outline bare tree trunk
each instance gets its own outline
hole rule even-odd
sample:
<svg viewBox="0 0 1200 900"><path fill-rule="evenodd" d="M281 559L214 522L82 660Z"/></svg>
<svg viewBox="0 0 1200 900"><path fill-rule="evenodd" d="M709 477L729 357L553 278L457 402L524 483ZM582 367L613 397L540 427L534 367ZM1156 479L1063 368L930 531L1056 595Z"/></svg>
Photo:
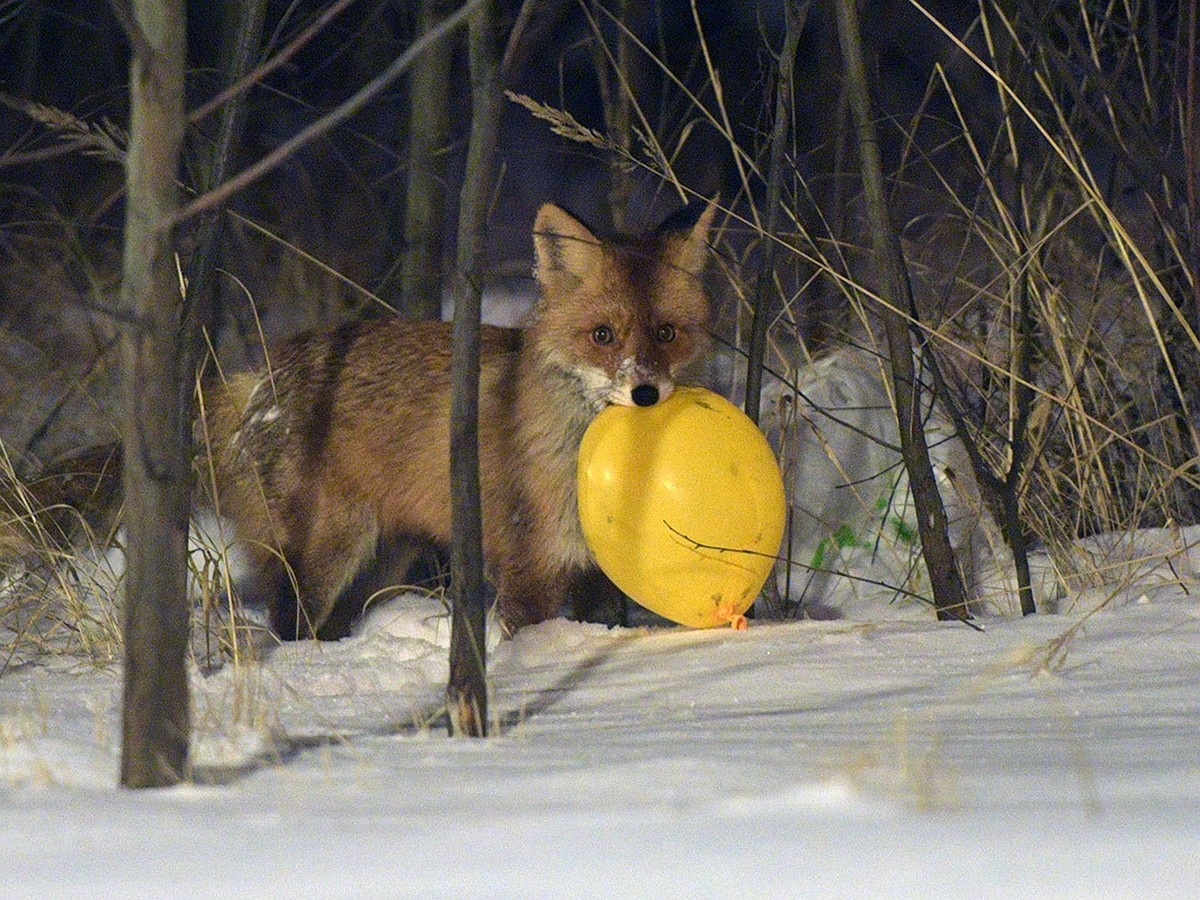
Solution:
<svg viewBox="0 0 1200 900"><path fill-rule="evenodd" d="M443 287L443 235L446 227L447 159L450 136L450 87L454 42L445 41L420 56L413 66L408 123L408 169L401 264L401 310L404 315L421 319L440 319ZM422 0L417 30L422 34L440 21L457 5L451 0Z"/></svg>
<svg viewBox="0 0 1200 900"><path fill-rule="evenodd" d="M187 267L187 291L181 323L181 359L179 385L181 407L190 411L194 386L190 375L199 370L202 351L210 344L217 345L216 273L220 263L221 247L226 218L223 204L201 214L195 226L194 251ZM267 0L248 0L229 8L235 20L232 33L227 30L223 43L224 88L237 84L248 72L259 48ZM225 180L240 143L245 117L245 93L229 96L222 107L216 139L201 163L198 193L210 192ZM201 339L205 328L209 331L209 343Z"/></svg>
<svg viewBox="0 0 1200 900"><path fill-rule="evenodd" d="M793 69L800 38L807 14L807 3L801 4L801 0L785 0L786 29L783 47L779 56L774 119L770 144L766 206L760 243L761 249L759 274L751 329L744 408L747 416L757 423L759 419L763 367L767 340L767 327L771 306L766 299L773 293L777 243L775 239L780 213L785 150L791 131L791 118L793 103Z"/></svg>
<svg viewBox="0 0 1200 900"><path fill-rule="evenodd" d="M615 10L611 15L616 26L616 52L613 56L601 46L599 32L595 35L596 44L595 63L601 86L601 95L609 139L626 153L631 153L633 141L630 92L633 82L633 67L632 42L626 29L630 27L631 0L617 0ZM634 186L632 174L624 159L613 153L609 168L610 179L608 201L613 227L620 233L630 228L627 215ZM609 76L609 61L611 57L615 71Z"/></svg>
<svg viewBox="0 0 1200 900"><path fill-rule="evenodd" d="M486 0L473 11L469 20L469 60L472 95L472 120L468 155L460 203L457 260L454 287L452 418L450 442L453 538L451 552L451 580L454 592L447 701L451 734L481 737L487 734L486 637L486 596L483 572L482 525L478 451L478 411L481 287L480 281L485 263L484 229L494 180L493 170L501 100L498 81L500 58L495 0Z"/></svg>
<svg viewBox="0 0 1200 900"><path fill-rule="evenodd" d="M946 512L934 478L922 422L920 384L916 376L910 330L904 314L916 315L901 245L891 221L884 189L880 153L867 87L856 0L835 0L838 33L847 95L857 133L875 266L885 297L890 298L892 307L881 310L889 347L894 396L902 453L916 509L922 550L930 578L936 614L940 620L962 618L967 615L963 587L948 535Z"/></svg>
<svg viewBox="0 0 1200 900"><path fill-rule="evenodd" d="M174 785L185 776L190 724L186 659L189 613L186 591L190 474L190 422L187 409L179 404L180 343L183 302L172 250L172 230L164 226L177 208L176 173L184 126L183 85L186 46L185 5L181 0L133 0L131 20L126 22L132 46L130 147L127 159L127 204L121 310L121 344L124 386L123 434L127 540L123 730L121 783L129 788Z"/></svg>
<svg viewBox="0 0 1200 900"><path fill-rule="evenodd" d="M457 259L453 287L454 312L452 364L451 455L452 524L451 579L454 590L447 703L450 734L485 737L487 729L486 646L486 597L483 570L482 529L478 452L478 407L481 280L486 262L485 229L489 207L497 184L495 159L505 75L513 70L516 52L537 0L524 1L503 55L496 0L484 0L472 11L469 21L469 54L472 91L472 122L466 170L460 200Z"/></svg>

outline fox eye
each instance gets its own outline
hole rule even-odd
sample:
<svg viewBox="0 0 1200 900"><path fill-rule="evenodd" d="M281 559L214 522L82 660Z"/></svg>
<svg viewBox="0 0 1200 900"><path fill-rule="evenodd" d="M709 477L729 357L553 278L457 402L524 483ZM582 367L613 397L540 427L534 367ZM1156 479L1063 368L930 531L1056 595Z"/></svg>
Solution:
<svg viewBox="0 0 1200 900"><path fill-rule="evenodd" d="M676 327L668 323L663 323L658 326L655 332L655 336L656 340L662 343L667 343L673 341L676 336Z"/></svg>
<svg viewBox="0 0 1200 900"><path fill-rule="evenodd" d="M591 340L597 345L603 346L611 344L615 338L615 333L612 327L608 325L600 325L593 328L591 332Z"/></svg>

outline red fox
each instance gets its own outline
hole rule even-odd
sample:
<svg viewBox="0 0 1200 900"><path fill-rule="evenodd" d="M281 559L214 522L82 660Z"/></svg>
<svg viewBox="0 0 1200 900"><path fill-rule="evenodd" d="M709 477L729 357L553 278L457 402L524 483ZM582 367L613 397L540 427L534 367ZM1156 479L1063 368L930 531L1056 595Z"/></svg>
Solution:
<svg viewBox="0 0 1200 900"><path fill-rule="evenodd" d="M352 323L300 335L272 354L267 372L237 376L211 398L205 428L214 453L219 512L232 518L254 561L250 591L264 592L275 631L284 638L339 636L364 603L352 585L383 554L416 544L447 545L451 535L449 476L450 390L450 326L444 323L390 320ZM480 455L485 561L497 593L500 623L507 634L557 614L572 578L592 568L575 507L577 452L586 426L609 404L653 406L706 355L713 313L701 279L715 204L688 206L651 233L635 239L600 240L577 219L554 205L542 206L533 231L540 296L527 329L483 328L480 397Z"/></svg>

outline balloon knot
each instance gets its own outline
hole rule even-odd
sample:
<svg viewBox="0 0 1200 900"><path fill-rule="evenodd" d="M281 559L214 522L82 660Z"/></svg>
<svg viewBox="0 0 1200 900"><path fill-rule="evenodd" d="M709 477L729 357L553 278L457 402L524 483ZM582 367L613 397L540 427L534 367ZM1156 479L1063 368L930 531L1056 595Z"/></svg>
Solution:
<svg viewBox="0 0 1200 900"><path fill-rule="evenodd" d="M734 607L732 602L727 602L718 607L716 614L719 620L726 622L734 630L747 630L749 623L747 617L743 614L734 611Z"/></svg>

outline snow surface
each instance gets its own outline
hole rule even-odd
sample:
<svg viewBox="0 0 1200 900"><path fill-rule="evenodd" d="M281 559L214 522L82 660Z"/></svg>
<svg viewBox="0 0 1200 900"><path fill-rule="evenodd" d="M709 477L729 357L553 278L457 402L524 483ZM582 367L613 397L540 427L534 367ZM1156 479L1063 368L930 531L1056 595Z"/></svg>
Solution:
<svg viewBox="0 0 1200 900"><path fill-rule="evenodd" d="M197 782L158 792L117 789L120 674L58 658L11 667L0 680L0 897L55 897L1178 897L1200 897L1200 611L1185 554L1120 587L1073 592L1058 615L983 620L987 630L933 621L929 610L881 608L873 619L755 623L748 630L614 629L560 620L533 627L494 647L490 664L494 737L450 740L434 718L446 675L447 620L438 602L408 594L374 610L355 635L337 643L298 642L192 680Z"/></svg>
<svg viewBox="0 0 1200 900"><path fill-rule="evenodd" d="M120 666L94 663L116 628L121 559L115 550L65 573L9 572L0 587L0 899L27 897L900 897L1200 897L1200 528L1099 536L1031 559L1040 616L1017 618L1012 574L949 438L935 442L935 462L966 562L981 629L937 621L914 595L925 593L904 482L884 431L890 410L874 369L845 354L800 384L789 404L778 390L767 421L782 448L793 493L792 557L828 571L793 570L779 585L823 621L756 622L746 631L606 627L557 619L490 647L492 738L449 739L437 718L447 675L448 618L437 600L411 593L375 608L349 639L269 646L259 659L215 666L199 640L193 675L193 782L167 791L119 790ZM232 548L216 522L197 525L196 572L219 568ZM68 614L27 615L13 597L36 588L48 597L74 593ZM885 435L884 444L865 447L861 434Z"/></svg>

